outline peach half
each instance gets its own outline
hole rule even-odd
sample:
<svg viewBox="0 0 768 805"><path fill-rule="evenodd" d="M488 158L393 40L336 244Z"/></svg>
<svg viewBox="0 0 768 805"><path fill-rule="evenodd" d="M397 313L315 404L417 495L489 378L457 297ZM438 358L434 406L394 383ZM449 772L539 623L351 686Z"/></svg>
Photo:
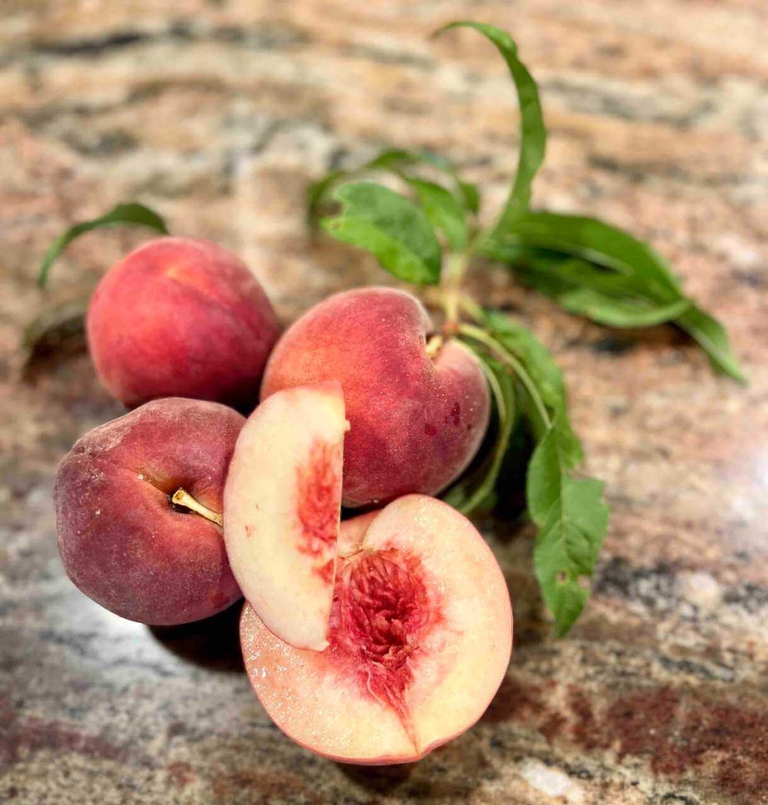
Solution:
<svg viewBox="0 0 768 805"><path fill-rule="evenodd" d="M320 652L295 647L269 630L251 603L245 606L241 620L241 645L250 681L264 708L280 729L305 748L342 762L374 765L413 762L466 730L482 715L505 676L512 649L512 611L507 585L492 552L471 523L447 504L422 495L408 495L389 504L381 511L342 523L336 576L327 634L328 648ZM271 554L260 558L269 566ZM294 592L301 592L297 575Z"/></svg>
<svg viewBox="0 0 768 805"><path fill-rule="evenodd" d="M340 383L330 382L280 391L262 403L248 419L238 438L224 491L224 537L231 566L244 594L268 628L293 645L318 651L324 649L334 587L341 502L343 441L348 426Z"/></svg>

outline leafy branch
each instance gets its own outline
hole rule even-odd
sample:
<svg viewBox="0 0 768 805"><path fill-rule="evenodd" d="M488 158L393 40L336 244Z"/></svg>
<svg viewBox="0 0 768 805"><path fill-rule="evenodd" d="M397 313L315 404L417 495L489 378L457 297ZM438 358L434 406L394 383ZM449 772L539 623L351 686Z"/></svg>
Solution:
<svg viewBox="0 0 768 805"><path fill-rule="evenodd" d="M560 371L547 351L527 330L501 314L483 311L480 324L463 324L458 336L473 346L483 363L506 365L509 377L517 378L520 386L519 406L527 415L537 442L527 470L526 495L529 513L537 528L534 567L546 602L555 617L555 631L558 636L566 635L588 601L589 589L583 582L592 575L608 526L609 510L602 497L603 482L590 478L576 478L571 473L581 462L583 455L581 446L568 421L565 391Z"/></svg>
<svg viewBox="0 0 768 805"><path fill-rule="evenodd" d="M724 328L684 293L681 282L667 262L652 247L600 219L531 210L532 183L544 159L547 137L537 86L509 34L491 25L463 21L444 26L436 35L460 27L474 29L492 42L507 64L519 100L521 133L517 169L505 204L495 224L484 231L478 227L479 192L475 186L462 182L455 167L437 155L389 148L356 170L332 172L309 188L309 212L331 236L374 253L383 267L401 280L439 286L446 314L444 333L479 358L492 392L496 421L489 446L470 471L444 495L446 500L467 514L494 504L503 492L499 487L502 465L515 449L513 434L521 422L530 430L536 445L527 469L527 509L538 530L533 563L545 600L555 616L557 635L567 634L589 598L587 579L592 575L608 525L609 510L602 496L603 482L574 474L583 459L582 447L570 424L562 375L546 349L526 329L502 314L484 310L462 294L462 279L475 255L508 265L523 283L540 291L570 312L609 327L645 327L668 323L684 329L705 349L714 368L743 383L746 378L733 354ZM403 194L361 179L382 171L398 178ZM437 173L437 181L422 174L426 169ZM329 207L336 212L329 217L321 218Z"/></svg>

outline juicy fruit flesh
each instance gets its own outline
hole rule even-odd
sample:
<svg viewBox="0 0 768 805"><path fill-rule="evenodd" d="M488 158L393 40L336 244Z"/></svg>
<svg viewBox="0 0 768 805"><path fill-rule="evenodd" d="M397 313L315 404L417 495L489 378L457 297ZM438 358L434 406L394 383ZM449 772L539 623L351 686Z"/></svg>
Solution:
<svg viewBox="0 0 768 805"><path fill-rule="evenodd" d="M341 473L337 470L342 464L342 445L317 439L312 446L309 459L297 469L297 483L298 515L303 542L297 547L300 552L317 560L312 571L328 584L333 584L335 568L334 553L338 534L339 502L341 495ZM330 552L331 558L327 559Z"/></svg>
<svg viewBox="0 0 768 805"><path fill-rule="evenodd" d="M347 426L342 389L339 383L326 383L280 391L261 404L246 422L235 448L224 491L224 537L231 566L245 596L269 629L282 639L299 648L322 650L327 647L327 630L333 594L341 503L343 444Z"/></svg>
<svg viewBox="0 0 768 805"><path fill-rule="evenodd" d="M251 605L244 606L240 632L245 666L252 685L264 708L280 729L299 744L319 754L345 763L382 764L413 762L465 731L482 715L505 676L512 648L512 612L506 580L487 543L467 519L442 501L413 494L390 503L384 509L340 523L338 570L329 612L328 647L323 651L299 649L276 636Z"/></svg>
<svg viewBox="0 0 768 805"><path fill-rule="evenodd" d="M419 662L421 644L430 632L442 622L441 608L436 596L429 594L428 583L418 558L401 551L391 549L380 551L365 551L341 562L331 613L329 633L329 659L345 673L353 677L361 694L372 697L395 710L409 736L414 739L414 732L406 700L406 693L414 678L415 668Z"/></svg>

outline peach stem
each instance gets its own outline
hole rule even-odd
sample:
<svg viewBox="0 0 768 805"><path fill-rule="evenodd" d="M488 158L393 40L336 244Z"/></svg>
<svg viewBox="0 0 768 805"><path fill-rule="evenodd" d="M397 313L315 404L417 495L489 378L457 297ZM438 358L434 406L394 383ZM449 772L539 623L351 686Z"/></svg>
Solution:
<svg viewBox="0 0 768 805"><path fill-rule="evenodd" d="M459 322L460 314L460 302L462 281L467 269L469 261L469 254L455 254L450 258L443 282L445 309L447 324L454 325Z"/></svg>
<svg viewBox="0 0 768 805"><path fill-rule="evenodd" d="M431 358L435 358L439 352L443 345L444 341L443 337L439 334L435 334L426 342L426 353Z"/></svg>
<svg viewBox="0 0 768 805"><path fill-rule="evenodd" d="M174 493L171 499L174 504L184 507L204 517L220 526L224 525L222 515L206 507L200 503L183 488L179 488Z"/></svg>

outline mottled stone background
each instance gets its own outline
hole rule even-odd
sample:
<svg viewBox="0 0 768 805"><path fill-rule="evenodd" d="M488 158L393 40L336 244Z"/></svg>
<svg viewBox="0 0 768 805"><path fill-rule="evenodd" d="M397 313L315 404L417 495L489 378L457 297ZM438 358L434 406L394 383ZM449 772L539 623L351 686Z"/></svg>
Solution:
<svg viewBox="0 0 768 805"><path fill-rule="evenodd" d="M764 0L387 0L0 0L0 801L15 803L250 803L399 802L696 804L768 802L768 283L766 235L768 212L768 8ZM80 434L122 412L97 385L75 325L78 307L105 268L144 236L133 232L98 233L77 243L55 268L48 293L34 288L36 267L47 244L65 225L136 197L163 212L175 231L214 238L241 254L261 277L286 321L332 290L387 279L371 262L344 248L309 238L302 207L305 185L329 167L357 162L385 144L431 147L452 156L485 190L489 210L499 203L515 163L516 110L505 67L489 45L467 30L430 43L426 35L442 23L467 16L509 27L540 83L550 135L548 160L536 186L536 204L601 215L651 240L676 265L689 291L724 320L753 382L747 390L711 373L704 356L672 329L612 332L559 312L550 302L520 289L503 269L488 267L475 284L484 300L512 311L552 348L567 375L575 423L587 450L589 471L605 479L614 514L591 605L568 640L553 641L531 573L532 532L501 520L482 524L509 578L516 614L516 654L499 695L476 729L412 767L376 770L341 766L306 753L284 738L264 715L241 670L233 614L181 630L153 630L111 617L78 593L64 576L56 550L50 488L57 462ZM60 346L42 345L30 361L21 346L21 331L39 313L58 306Z"/></svg>

